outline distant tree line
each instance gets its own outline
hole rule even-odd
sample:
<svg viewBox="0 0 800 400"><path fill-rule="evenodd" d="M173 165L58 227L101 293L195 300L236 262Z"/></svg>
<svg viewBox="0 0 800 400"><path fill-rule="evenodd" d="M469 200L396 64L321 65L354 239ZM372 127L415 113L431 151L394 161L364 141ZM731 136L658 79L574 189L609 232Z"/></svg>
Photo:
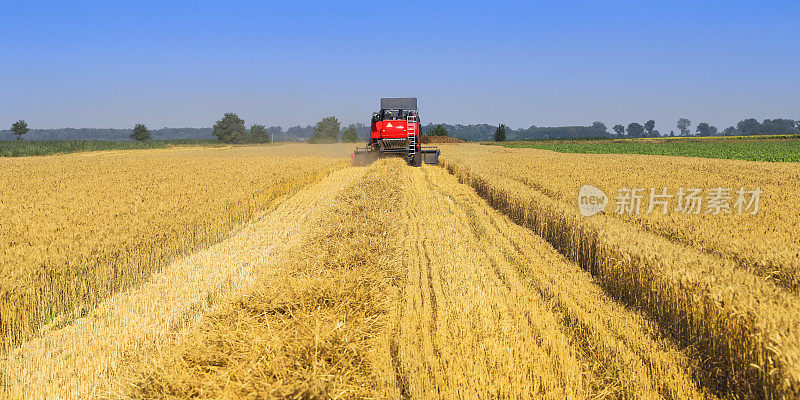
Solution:
<svg viewBox="0 0 800 400"><path fill-rule="evenodd" d="M48 129L40 129L30 128L24 136L25 140L102 140L119 141L130 140L133 133L133 129L95 128L70 128ZM211 128L161 128L159 129L150 129L151 139L156 140L204 139L214 139ZM16 139L11 130L2 130L0 133L0 140L11 140Z"/></svg>
<svg viewBox="0 0 800 400"><path fill-rule="evenodd" d="M221 142L230 143L267 143L274 137L279 140L284 137L281 127L273 127L267 128L262 125L252 125L248 131L245 127L245 122L234 113L226 113L223 118L216 123L212 129L212 135L216 136ZM323 119L310 129L299 127L292 127L286 132L298 134L304 138L308 135L309 131L314 132L306 139L310 143L358 142L359 136L359 124L352 124L343 129L338 119L332 115Z"/></svg>
<svg viewBox="0 0 800 400"><path fill-rule="evenodd" d="M748 118L737 123L735 127L733 126L726 128L723 133L730 136L737 135L759 135L782 134L796 134L800 133L800 121L795 121L788 119L766 119L759 123L755 118Z"/></svg>
<svg viewBox="0 0 800 400"><path fill-rule="evenodd" d="M270 134L265 126L256 124L252 125L249 130L245 126L245 121L234 113L226 113L221 120L217 121L212 129L212 135L217 137L219 141L226 143L242 144L245 143L270 143Z"/></svg>
<svg viewBox="0 0 800 400"><path fill-rule="evenodd" d="M268 131L273 134L276 141L305 141L309 140L314 136L316 125L303 126L292 126L284 131L282 127L278 126L268 127ZM348 136L346 137L342 136L342 141L348 141L352 139L348 130L350 128L354 128L356 133L357 141L366 140L370 133L370 127L362 123L358 123L350 125L341 132L343 136L347 130Z"/></svg>
<svg viewBox="0 0 800 400"><path fill-rule="evenodd" d="M661 136L661 133L655 129L655 121L651 119L642 124L636 122L632 122L625 126L621 124L617 124L612 127L614 133L609 135L611 138L648 138ZM606 126L601 122L594 122L592 125L599 129Z"/></svg>
<svg viewBox="0 0 800 400"><path fill-rule="evenodd" d="M760 122L754 118L749 118L738 122L735 126L731 126L720 132L717 127L705 122L698 123L693 133L691 129L691 121L686 118L680 118L677 122L678 135L671 131L670 136L731 136L754 135L771 135L794 134L800 134L800 121L780 118L776 119L766 119Z"/></svg>
<svg viewBox="0 0 800 400"><path fill-rule="evenodd" d="M359 140L358 135L357 129L356 129L355 125L350 125L342 131L341 140L343 142L350 143L354 143Z"/></svg>
<svg viewBox="0 0 800 400"><path fill-rule="evenodd" d="M11 129L0 131L0 140L14 140L18 139L33 140L148 140L215 139L235 143L264 143L273 138L277 141L313 141L318 142L353 141L353 130L357 141L366 140L370 132L369 126L362 123L352 124L343 129L338 120L338 129L328 129L335 124L322 123L325 118L314 125L291 127L285 130L279 126L252 125L248 129L236 114L226 115L212 128L165 128L149 130L143 125L128 129L67 128L55 129L33 129L23 120L15 122ZM716 127L706 122L702 122L693 127L690 119L680 118L669 134L663 134L657 130L655 121L651 119L643 123L635 122L614 125L610 132L604 123L597 121L588 126L539 127L534 125L528 128L512 129L503 125L502 136L506 140L577 138L643 138L663 136L716 136L800 134L800 121L781 118L759 121L753 118L745 119L721 131ZM499 137L498 125L484 124L456 125L428 123L421 128L422 134L447 135L469 141L493 140ZM332 134L334 130L337 132L335 141ZM221 136L214 134L216 127Z"/></svg>
<svg viewBox="0 0 800 400"><path fill-rule="evenodd" d="M422 133L423 135L432 136L449 136L450 133L446 127L442 124L439 124L434 126L429 125L427 129L423 128Z"/></svg>
<svg viewBox="0 0 800 400"><path fill-rule="evenodd" d="M336 117L331 116L324 118L315 125L314 130L314 135L309 139L309 143L334 143L339 141L339 136L341 128L341 124Z"/></svg>
<svg viewBox="0 0 800 400"><path fill-rule="evenodd" d="M511 129L503 124L503 133L506 140L544 139L553 138L609 137L610 137L604 124L600 123L594 123L597 125L587 126L542 127L532 126L528 128L516 129ZM498 125L483 124L463 125L459 124L454 125L446 124L429 124L422 127L423 134L431 134L440 128L448 132L448 135L457 138L468 141L472 141L493 140L499 127Z"/></svg>

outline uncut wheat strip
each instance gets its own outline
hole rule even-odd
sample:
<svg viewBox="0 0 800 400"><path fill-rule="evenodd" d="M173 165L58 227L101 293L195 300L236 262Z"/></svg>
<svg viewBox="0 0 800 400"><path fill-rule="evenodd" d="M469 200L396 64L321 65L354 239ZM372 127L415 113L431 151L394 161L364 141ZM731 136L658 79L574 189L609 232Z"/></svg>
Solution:
<svg viewBox="0 0 800 400"><path fill-rule="evenodd" d="M688 360L674 345L658 341L648 322L634 313L618 305L603 292L585 271L566 260L540 238L529 232L520 232L515 229L525 229L515 225L506 225L501 222L491 236L494 240L486 248L497 249L492 254L498 265L506 265L505 260L509 260L513 268L505 274L509 280L530 287L546 299L554 311L562 315L562 322L577 342L583 343L592 358L605 368L636 398L643 398L646 391L656 390L667 398L705 398L691 378ZM492 218L488 223L496 223L497 219Z"/></svg>
<svg viewBox="0 0 800 400"><path fill-rule="evenodd" d="M648 327L648 321L617 305L607 297L586 272L557 258L550 258L542 262L544 250L538 250L536 255L517 253L516 267L524 281L549 301L553 308L563 314L564 322L577 341L585 342L591 355L618 380L628 387L635 388L647 382L665 398L714 398L698 390L698 384L692 377L691 365L686 355L681 353L674 344L657 340L658 335ZM531 262L532 257L540 262Z"/></svg>
<svg viewBox="0 0 800 400"><path fill-rule="evenodd" d="M626 186L633 187L694 185L700 187L745 185L749 187L759 187L764 191L758 215L730 216L709 216L662 216L658 213L632 216L613 216L620 221L630 224L632 228L654 233L672 241L732 260L738 266L773 281L783 288L796 294L800 293L800 248L797 244L800 222L792 212L800 198L793 189L800 183L800 168L797 163L774 163L662 156L588 154L564 154L536 149L515 149L492 146L463 145L447 149L447 158L487 176L501 176L521 183L561 203L572 204L579 186L588 183L604 187L616 188L622 176Z"/></svg>
<svg viewBox="0 0 800 400"><path fill-rule="evenodd" d="M476 242L467 215L449 199L434 192L419 170L413 171L408 198L409 235L417 238L417 244L409 249L410 264L403 324L406 328L401 336L401 356L411 379L412 395L446 398L479 398L489 396L512 398L546 397L551 398L584 397L587 393L584 364L554 324L547 324L547 310L534 303L528 308L537 310L532 314L518 313L519 300L506 295L507 291Z"/></svg>
<svg viewBox="0 0 800 400"><path fill-rule="evenodd" d="M747 271L737 268L724 260L683 247L652 234L634 232L606 217L583 219L575 215L575 210L568 209L543 195L506 179L487 180L454 163L446 167L462 181L474 187L478 193L517 222L535 230L564 254L592 272L614 296L641 308L658 321L666 332L686 345L702 345L698 349L704 358L718 364L724 390L749 396L783 396L798 392L800 316L795 311L797 298Z"/></svg>
<svg viewBox="0 0 800 400"><path fill-rule="evenodd" d="M312 157L268 157L236 147L222 152L194 151L189 158L186 151L136 152L87 158L78 156L25 159L7 166L0 174L15 189L7 193L0 205L0 215L10 215L11 219L0 225L0 263L1 289L0 340L18 344L32 336L34 329L55 316L54 325L60 326L114 292L140 281L173 259L226 237L234 223L240 223L268 207L274 198L320 179L332 169L343 167L348 162ZM14 242L26 243L17 247Z"/></svg>
<svg viewBox="0 0 800 400"><path fill-rule="evenodd" d="M456 178L440 169L434 169L430 174L437 187L452 198L460 207L473 210L479 229L486 232L479 237L491 258L515 295L521 300L526 296L525 292L531 287L556 311L565 314L566 320L557 322L566 325L565 330L579 342L586 342L587 351L596 364L611 370L612 378L620 382L628 395L637 398L657 398L661 395L668 398L707 398L699 392L687 368L689 360L672 345L655 340L648 322L639 315L622 307L606 296L588 274L576 265L568 262L545 241L528 230L517 225L492 208L469 187L458 183Z"/></svg>
<svg viewBox="0 0 800 400"><path fill-rule="evenodd" d="M322 181L302 190L276 207L272 212L225 241L175 262L141 286L115 296L104 302L89 316L78 319L71 325L24 344L5 360L3 368L7 384L8 398L85 398L96 394L99 387L110 377L123 359L141 350L168 342L177 329L190 324L209 307L213 298L240 291L251 285L253 269L268 268L281 253L302 241L308 229L332 203L336 194L346 189L364 173L360 170L344 169L333 173Z"/></svg>

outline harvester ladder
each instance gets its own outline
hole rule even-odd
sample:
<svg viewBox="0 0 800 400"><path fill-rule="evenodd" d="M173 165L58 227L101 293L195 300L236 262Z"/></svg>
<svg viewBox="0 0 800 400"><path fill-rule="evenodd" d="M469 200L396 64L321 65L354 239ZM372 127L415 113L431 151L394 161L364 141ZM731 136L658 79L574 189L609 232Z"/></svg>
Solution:
<svg viewBox="0 0 800 400"><path fill-rule="evenodd" d="M408 115L406 119L407 123L406 125L407 139L407 150L409 156L413 156L416 151L416 144L417 132L416 117L413 115Z"/></svg>

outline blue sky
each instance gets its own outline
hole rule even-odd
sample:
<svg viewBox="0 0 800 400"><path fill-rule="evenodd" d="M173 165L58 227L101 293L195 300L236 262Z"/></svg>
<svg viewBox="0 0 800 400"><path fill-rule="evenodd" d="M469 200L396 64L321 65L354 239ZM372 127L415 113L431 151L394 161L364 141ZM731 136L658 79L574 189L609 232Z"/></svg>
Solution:
<svg viewBox="0 0 800 400"><path fill-rule="evenodd" d="M367 122L380 97L419 96L423 122L507 124L512 127L588 124L597 119L610 125L656 119L656 128L667 134L680 116L724 128L745 117L800 119L800 1L627 1L425 2L419 1L355 2L113 2L11 2L2 0L0 12L0 129L25 118L32 128L83 127L130 127L141 121L151 127L209 127L226 112L235 111L249 123L289 126L310 124L330 114L346 122Z"/></svg>

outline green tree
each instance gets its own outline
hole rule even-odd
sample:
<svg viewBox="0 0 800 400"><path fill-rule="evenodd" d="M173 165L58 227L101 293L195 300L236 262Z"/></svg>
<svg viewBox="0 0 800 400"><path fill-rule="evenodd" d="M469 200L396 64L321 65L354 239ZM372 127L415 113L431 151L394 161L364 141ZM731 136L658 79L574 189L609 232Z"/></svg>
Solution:
<svg viewBox="0 0 800 400"><path fill-rule="evenodd" d="M213 128L212 135L216 136L219 141L226 143L241 143L247 140L248 134L244 121L236 113L226 113L222 119L216 122Z"/></svg>
<svg viewBox="0 0 800 400"><path fill-rule="evenodd" d="M342 142L353 143L357 142L358 140L357 131L355 125L351 125L344 129L342 136Z"/></svg>
<svg viewBox="0 0 800 400"><path fill-rule="evenodd" d="M309 143L337 143L341 125L337 118L332 116L324 118L315 125L313 136L309 139Z"/></svg>
<svg viewBox="0 0 800 400"><path fill-rule="evenodd" d="M598 121L594 121L592 124L592 128L598 132L600 136L604 136L608 135L608 133L606 125L602 122Z"/></svg>
<svg viewBox="0 0 800 400"><path fill-rule="evenodd" d="M676 126L679 130L681 136L689 136L691 131L690 130L691 122L689 119L683 118L679 118Z"/></svg>
<svg viewBox="0 0 800 400"><path fill-rule="evenodd" d="M787 134L798 133L795 129L795 122L794 120L778 118L779 119L766 119L762 122L758 133L763 134Z"/></svg>
<svg viewBox="0 0 800 400"><path fill-rule="evenodd" d="M283 128L279 126L274 126L267 128L267 131L270 135L270 141L273 142L278 139L279 139L283 136L285 139L284 131L283 133Z"/></svg>
<svg viewBox="0 0 800 400"><path fill-rule="evenodd" d="M702 122L697 125L696 130L697 134L700 136L711 136L715 135L718 131L716 127L714 126L709 125L708 123Z"/></svg>
<svg viewBox="0 0 800 400"><path fill-rule="evenodd" d="M627 133L629 137L636 138L643 137L644 132L644 128L641 124L637 123L633 122L635 123L630 123L627 128Z"/></svg>
<svg viewBox="0 0 800 400"><path fill-rule="evenodd" d="M618 137L619 136L623 136L625 132L625 127L619 123L612 128Z"/></svg>
<svg viewBox="0 0 800 400"><path fill-rule="evenodd" d="M497 141L505 141L506 139L506 128L504 124L500 124L495 131L494 136L494 140Z"/></svg>
<svg viewBox="0 0 800 400"><path fill-rule="evenodd" d="M25 120L19 120L12 124L11 128L11 132L16 135L17 135L17 140L22 140L22 135L26 134L28 131L28 126Z"/></svg>
<svg viewBox="0 0 800 400"><path fill-rule="evenodd" d="M648 137L654 137L655 135L654 136L655 121L651 119L644 124L644 128L646 132Z"/></svg>
<svg viewBox="0 0 800 400"><path fill-rule="evenodd" d="M427 135L430 136L449 136L447 129L442 125L440 124L428 130Z"/></svg>
<svg viewBox="0 0 800 400"><path fill-rule="evenodd" d="M728 136L735 136L739 134L738 130L733 126L730 126L723 131L723 135Z"/></svg>
<svg viewBox="0 0 800 400"><path fill-rule="evenodd" d="M250 140L256 143L270 143L270 137L269 133L264 125L255 124L251 126L249 134Z"/></svg>
<svg viewBox="0 0 800 400"><path fill-rule="evenodd" d="M753 135L758 134L760 129L761 125L756 119L752 118L748 118L737 123L737 128L741 135Z"/></svg>
<svg viewBox="0 0 800 400"><path fill-rule="evenodd" d="M130 137L134 140L138 141L151 140L151 134L147 127L143 124L136 124Z"/></svg>

